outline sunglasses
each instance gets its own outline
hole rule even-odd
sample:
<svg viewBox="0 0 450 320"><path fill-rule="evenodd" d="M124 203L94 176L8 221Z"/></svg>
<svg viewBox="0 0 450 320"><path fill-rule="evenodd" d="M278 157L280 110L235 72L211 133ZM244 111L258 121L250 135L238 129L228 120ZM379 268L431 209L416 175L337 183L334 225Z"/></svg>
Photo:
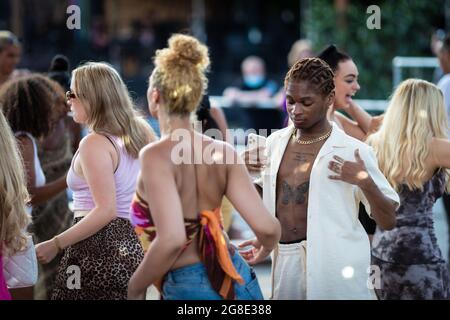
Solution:
<svg viewBox="0 0 450 320"><path fill-rule="evenodd" d="M75 93L74 93L70 90L66 92L66 99L68 100L75 99L76 97Z"/></svg>

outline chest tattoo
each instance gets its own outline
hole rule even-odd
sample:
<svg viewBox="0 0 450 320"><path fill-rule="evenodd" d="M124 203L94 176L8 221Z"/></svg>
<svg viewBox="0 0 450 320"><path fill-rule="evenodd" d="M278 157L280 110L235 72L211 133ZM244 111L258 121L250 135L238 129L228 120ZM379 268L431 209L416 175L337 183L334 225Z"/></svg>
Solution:
<svg viewBox="0 0 450 320"><path fill-rule="evenodd" d="M310 161L314 156L315 155L311 153L295 152L294 153L294 160L299 161L297 162L305 163Z"/></svg>
<svg viewBox="0 0 450 320"><path fill-rule="evenodd" d="M306 195L309 189L309 181L303 183L295 187L291 187L286 181L282 181L282 204L284 205L288 205L292 201L296 204L304 204L306 200Z"/></svg>

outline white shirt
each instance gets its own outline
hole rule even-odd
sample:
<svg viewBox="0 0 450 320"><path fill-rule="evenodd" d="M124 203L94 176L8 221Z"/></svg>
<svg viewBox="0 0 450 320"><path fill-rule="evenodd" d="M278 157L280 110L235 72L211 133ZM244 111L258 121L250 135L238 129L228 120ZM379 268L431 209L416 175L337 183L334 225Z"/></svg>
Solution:
<svg viewBox="0 0 450 320"><path fill-rule="evenodd" d="M379 169L375 155L370 146L345 134L336 124L332 123L333 127L332 133L320 150L311 170L309 195L308 197L307 236L307 299L377 299L373 290L368 284L370 261L371 260L369 239L365 230L358 218L360 200L365 206L370 216L370 206L360 187L341 181L332 180L327 177L335 174L328 169L328 164L336 154L345 160L355 161L354 152L358 149L368 171L373 180L384 195L399 204L399 197ZM263 198L264 204L275 217L276 205L276 183L279 167L286 148L295 128L291 126L276 132L269 136L266 147L268 159L268 163L262 175ZM273 259L275 266L277 251L275 249Z"/></svg>

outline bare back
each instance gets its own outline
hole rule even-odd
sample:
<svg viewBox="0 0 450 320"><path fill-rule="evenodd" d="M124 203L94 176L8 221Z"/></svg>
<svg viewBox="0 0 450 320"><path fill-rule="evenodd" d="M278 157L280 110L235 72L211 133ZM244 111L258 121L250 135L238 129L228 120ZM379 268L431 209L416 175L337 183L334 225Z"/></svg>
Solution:
<svg viewBox="0 0 450 320"><path fill-rule="evenodd" d="M197 136L194 140L196 144L195 156L196 164L189 160L194 158L190 157L182 158L188 160L178 165L172 157L174 157L173 151L179 142L170 141L170 139L163 140L156 143L156 150L163 158L165 163L170 167L171 177L165 177L175 181L176 186L181 203L183 219L197 219L201 210L213 210L221 206L222 199L226 192L227 182L227 165L225 165L225 153L227 149L225 144L198 133L193 133ZM189 246L179 257L172 268L176 268L195 263L200 261L198 245L194 240ZM144 195L142 179L138 180L138 194ZM193 152L193 145L190 141L182 150ZM215 159L213 163L207 161L211 159Z"/></svg>

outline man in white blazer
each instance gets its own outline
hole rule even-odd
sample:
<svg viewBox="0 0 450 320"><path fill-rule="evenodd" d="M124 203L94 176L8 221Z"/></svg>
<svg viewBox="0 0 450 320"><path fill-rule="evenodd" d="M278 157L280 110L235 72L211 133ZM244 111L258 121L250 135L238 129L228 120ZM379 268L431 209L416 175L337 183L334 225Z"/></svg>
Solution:
<svg viewBox="0 0 450 320"><path fill-rule="evenodd" d="M362 202L379 227L388 230L395 226L395 211L399 204L399 197L378 168L376 157L369 146L347 135L335 124L327 120L326 113L334 98L334 75L326 63L317 58L306 58L298 61L287 74L285 81L287 108L293 125L271 134L266 142L267 161L258 184L262 189L264 203L279 220L282 227L281 241L273 253L272 266L272 299L377 299L372 286L377 285L378 269L370 267L370 245L368 237L358 218L359 203ZM252 240L243 244L258 247L257 241ZM242 254L248 260L253 251L249 250ZM246 153L246 163L250 162Z"/></svg>

